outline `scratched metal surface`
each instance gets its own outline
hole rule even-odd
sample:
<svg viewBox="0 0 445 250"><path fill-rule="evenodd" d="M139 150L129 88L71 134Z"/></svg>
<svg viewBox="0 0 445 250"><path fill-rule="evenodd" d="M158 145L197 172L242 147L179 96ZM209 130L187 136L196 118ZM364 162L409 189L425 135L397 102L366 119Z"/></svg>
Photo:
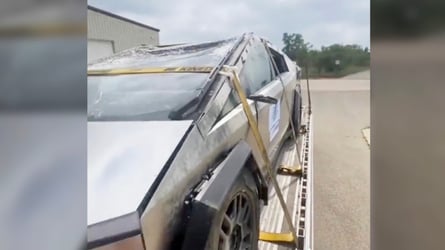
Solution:
<svg viewBox="0 0 445 250"><path fill-rule="evenodd" d="M138 207L170 155L193 121L160 121L138 122L88 122L88 225L115 218L134 212ZM158 142L163 141L161 148Z"/></svg>

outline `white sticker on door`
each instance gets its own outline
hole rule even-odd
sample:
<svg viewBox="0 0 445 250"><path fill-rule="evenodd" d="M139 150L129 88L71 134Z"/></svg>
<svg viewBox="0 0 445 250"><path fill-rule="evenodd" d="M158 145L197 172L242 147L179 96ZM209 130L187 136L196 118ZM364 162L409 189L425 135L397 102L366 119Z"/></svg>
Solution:
<svg viewBox="0 0 445 250"><path fill-rule="evenodd" d="M278 100L277 104L271 105L269 109L269 136L271 142L277 134L279 130L280 120L280 100Z"/></svg>

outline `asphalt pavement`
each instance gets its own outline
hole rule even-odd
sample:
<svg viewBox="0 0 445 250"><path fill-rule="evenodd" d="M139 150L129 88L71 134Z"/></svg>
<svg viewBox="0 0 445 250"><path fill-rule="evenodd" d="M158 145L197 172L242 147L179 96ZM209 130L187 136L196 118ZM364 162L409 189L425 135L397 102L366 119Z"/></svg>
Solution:
<svg viewBox="0 0 445 250"><path fill-rule="evenodd" d="M357 79L355 80L362 79L369 80L370 78L370 70L365 70L367 71L364 71L348 75L342 78L345 79Z"/></svg>
<svg viewBox="0 0 445 250"><path fill-rule="evenodd" d="M310 84L312 96L314 131L314 244L316 250L345 250L349 249L360 250L370 249L370 150L361 130L370 126L370 82L365 73L360 75L359 79L332 79L310 80ZM306 86L306 80L302 80L302 86Z"/></svg>

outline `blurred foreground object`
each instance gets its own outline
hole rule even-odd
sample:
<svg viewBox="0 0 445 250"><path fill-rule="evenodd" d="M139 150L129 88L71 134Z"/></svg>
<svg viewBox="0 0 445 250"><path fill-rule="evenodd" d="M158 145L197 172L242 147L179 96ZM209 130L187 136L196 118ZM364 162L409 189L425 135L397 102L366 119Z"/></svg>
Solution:
<svg viewBox="0 0 445 250"><path fill-rule="evenodd" d="M86 2L72 1L2 1L0 9L0 166L0 249L80 249L85 242L86 204L86 136L85 117L86 97Z"/></svg>
<svg viewBox="0 0 445 250"><path fill-rule="evenodd" d="M26 1L21 0L17 1L9 1L1 3L0 20L0 37L19 37L23 38L71 36L84 36L87 30L86 23L86 12L85 14L86 1L76 1L72 0L58 1Z"/></svg>
<svg viewBox="0 0 445 250"><path fill-rule="evenodd" d="M372 233L372 249L443 249L443 233L445 229L445 197L443 193L445 186L443 179L445 175L445 116L443 110L445 103L443 96L445 90L443 70L445 66L445 17L442 12L445 6L444 1L390 1L372 0L371 5L372 71L371 84L372 136L371 153Z"/></svg>

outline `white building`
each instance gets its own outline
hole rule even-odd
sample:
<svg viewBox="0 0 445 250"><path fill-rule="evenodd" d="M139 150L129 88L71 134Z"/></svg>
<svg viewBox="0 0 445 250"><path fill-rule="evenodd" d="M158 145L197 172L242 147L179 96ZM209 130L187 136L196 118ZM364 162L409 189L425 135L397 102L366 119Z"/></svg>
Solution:
<svg viewBox="0 0 445 250"><path fill-rule="evenodd" d="M113 54L117 52L143 44L157 46L159 45L159 29L137 22L115 14L88 5L88 62Z"/></svg>

